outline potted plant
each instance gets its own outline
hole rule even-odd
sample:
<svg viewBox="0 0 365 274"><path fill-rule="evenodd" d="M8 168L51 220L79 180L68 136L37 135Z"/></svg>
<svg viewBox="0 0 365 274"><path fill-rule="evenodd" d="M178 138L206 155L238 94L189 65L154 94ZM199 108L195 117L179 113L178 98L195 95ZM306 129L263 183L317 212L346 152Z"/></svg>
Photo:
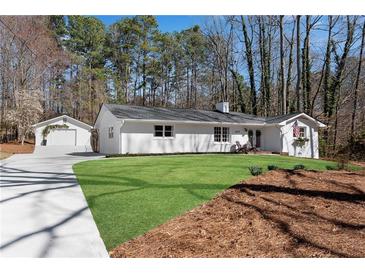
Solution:
<svg viewBox="0 0 365 274"><path fill-rule="evenodd" d="M305 146L306 142L310 141L309 140L308 138L304 137L299 137L294 140L294 145L301 147Z"/></svg>

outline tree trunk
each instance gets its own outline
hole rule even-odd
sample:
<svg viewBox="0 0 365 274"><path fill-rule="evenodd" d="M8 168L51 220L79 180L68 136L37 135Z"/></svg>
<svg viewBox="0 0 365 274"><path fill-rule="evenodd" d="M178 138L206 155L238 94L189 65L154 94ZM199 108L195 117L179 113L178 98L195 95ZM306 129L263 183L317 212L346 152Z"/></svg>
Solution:
<svg viewBox="0 0 365 274"><path fill-rule="evenodd" d="M294 105L294 100L290 100L290 90L292 78L291 78L293 62L293 54L294 42L294 38L295 28L293 27L291 36L289 52L288 69L287 73L286 86L286 108L287 106L286 113L291 112L292 112L294 108L293 103Z"/></svg>
<svg viewBox="0 0 365 274"><path fill-rule="evenodd" d="M266 71L265 74L265 89L266 89L265 93L266 99L265 97L267 110L266 110L268 117L270 114L270 109L271 89L271 58L272 38L272 28L271 30L272 22L272 16L269 16L269 23L270 27L268 28L267 41L267 48L266 48L265 27L263 29L264 33L263 50L264 50L265 62Z"/></svg>
<svg viewBox="0 0 365 274"><path fill-rule="evenodd" d="M261 25L261 19L262 18L258 17L259 27L259 44L260 62L261 76L260 83L261 99L262 97L261 104L263 109L264 115L264 116L268 116L268 108L266 98L266 89L265 85L266 77L266 57L264 51L265 51L264 46L264 40L263 36L264 34Z"/></svg>
<svg viewBox="0 0 365 274"><path fill-rule="evenodd" d="M348 55L352 44L356 23L356 17L351 21L349 16L347 16L347 35L344 48L340 59L337 65L336 74L331 86L331 90L329 104L329 118L333 116L333 112L335 115L335 121L333 135L333 152L336 152L337 139L338 121L339 103L341 95L341 86L343 79L343 74L345 67Z"/></svg>
<svg viewBox="0 0 365 274"><path fill-rule="evenodd" d="M330 86L330 82L331 64L331 46L332 26L332 20L333 22L332 16L328 16L329 22L329 29L328 34L326 51L325 60L325 71L324 75L323 94L323 109L326 116L328 116L328 95Z"/></svg>
<svg viewBox="0 0 365 274"><path fill-rule="evenodd" d="M296 93L296 111L300 112L300 101L301 81L301 61L300 38L300 16L299 14L296 18L296 54L297 74Z"/></svg>
<svg viewBox="0 0 365 274"><path fill-rule="evenodd" d="M331 117L336 107L337 96L343 79L342 78L345 67L346 61L353 41L353 37L356 23L356 16L352 23L349 16L347 16L347 37L345 43L340 60L338 61L336 69L336 74L333 81L332 82L330 88L330 92L328 102L329 104L328 109L328 117Z"/></svg>
<svg viewBox="0 0 365 274"><path fill-rule="evenodd" d="M305 71L304 69L305 75L305 91L304 89L305 94L304 101L305 107L304 111L309 114L310 105L311 85L311 75L310 58L309 54L310 50L310 42L311 20L311 16L307 14L306 19L306 33L304 49L305 53L305 60L304 58L305 64Z"/></svg>
<svg viewBox="0 0 365 274"><path fill-rule="evenodd" d="M186 98L186 107L189 108L190 108L190 99L189 86L190 88L189 81L189 69L187 65L186 70L186 83L187 81L186 86L187 91Z"/></svg>
<svg viewBox="0 0 365 274"><path fill-rule="evenodd" d="M357 107L358 94L360 78L362 66L363 51L364 47L365 39L365 19L364 22L362 30L362 37L361 41L359 58L357 72L355 83L354 97L353 104L352 114L351 123L350 140L353 141L354 137L355 124L355 120Z"/></svg>
<svg viewBox="0 0 365 274"><path fill-rule="evenodd" d="M257 115L256 96L256 89L255 85L254 68L252 52L252 45L249 37L247 31L244 16L241 16L241 20L242 30L244 37L245 47L245 51L248 69L249 71L250 84L251 96L251 106L252 114Z"/></svg>
<svg viewBox="0 0 365 274"><path fill-rule="evenodd" d="M284 49L284 41L283 20L284 16L281 15L279 18L280 38L280 63L281 67L280 71L281 79L281 101L282 101L280 105L281 105L281 114L286 114L286 100L287 102L286 94L286 90L285 73L284 54L285 56Z"/></svg>
<svg viewBox="0 0 365 274"><path fill-rule="evenodd" d="M145 106L146 96L146 59L147 57L145 51L143 54L142 72L142 93L143 91L142 98L142 105Z"/></svg>
<svg viewBox="0 0 365 274"><path fill-rule="evenodd" d="M246 112L246 109L243 96L243 92L242 81L239 80L239 77L236 72L232 69L231 70L231 71L233 78L236 83L237 88L238 92L240 108L241 112L244 113Z"/></svg>

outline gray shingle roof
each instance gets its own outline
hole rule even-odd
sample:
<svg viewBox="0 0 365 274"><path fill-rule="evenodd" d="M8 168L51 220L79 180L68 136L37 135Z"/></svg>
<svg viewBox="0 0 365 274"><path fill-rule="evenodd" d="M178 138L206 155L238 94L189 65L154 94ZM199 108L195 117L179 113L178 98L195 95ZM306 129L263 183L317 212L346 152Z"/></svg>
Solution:
<svg viewBox="0 0 365 274"><path fill-rule="evenodd" d="M280 123L287 120L300 114L300 112L295 112L297 113L293 113L284 115L269 117L266 118L266 123L273 124Z"/></svg>
<svg viewBox="0 0 365 274"><path fill-rule="evenodd" d="M122 119L161 120L208 122L242 123L260 124L264 125L266 123L279 123L298 114L298 113L274 117L261 117L237 112L223 113L216 111L211 111L192 109L181 109L175 108L175 109L155 107L150 107L126 105L108 104L104 104L112 113L115 117Z"/></svg>

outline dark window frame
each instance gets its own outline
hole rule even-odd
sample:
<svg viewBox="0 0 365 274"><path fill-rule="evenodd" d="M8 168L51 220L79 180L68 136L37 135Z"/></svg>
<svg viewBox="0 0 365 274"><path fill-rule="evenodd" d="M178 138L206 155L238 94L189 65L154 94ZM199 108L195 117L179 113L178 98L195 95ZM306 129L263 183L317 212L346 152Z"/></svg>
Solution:
<svg viewBox="0 0 365 274"><path fill-rule="evenodd" d="M174 125L169 125L171 124L166 125L162 125L160 124L158 125L154 125L154 138L158 138L161 139L165 138L170 139L168 138L173 138L175 137L174 130L175 129ZM157 130L156 127L159 127ZM159 132L158 133L158 134L155 133Z"/></svg>
<svg viewBox="0 0 365 274"><path fill-rule="evenodd" d="M230 143L231 139L230 128L228 127L214 127L213 134L214 143Z"/></svg>

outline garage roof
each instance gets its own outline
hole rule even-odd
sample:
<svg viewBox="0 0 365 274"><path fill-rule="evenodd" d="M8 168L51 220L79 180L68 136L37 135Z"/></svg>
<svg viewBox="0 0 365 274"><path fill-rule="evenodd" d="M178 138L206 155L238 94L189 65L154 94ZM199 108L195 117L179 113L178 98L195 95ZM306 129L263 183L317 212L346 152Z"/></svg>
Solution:
<svg viewBox="0 0 365 274"><path fill-rule="evenodd" d="M35 129L36 128L54 123L58 121L66 119L66 121L77 125L84 128L88 129L92 129L92 126L73 118L67 115L61 115L48 120L43 121L36 124L32 125Z"/></svg>

